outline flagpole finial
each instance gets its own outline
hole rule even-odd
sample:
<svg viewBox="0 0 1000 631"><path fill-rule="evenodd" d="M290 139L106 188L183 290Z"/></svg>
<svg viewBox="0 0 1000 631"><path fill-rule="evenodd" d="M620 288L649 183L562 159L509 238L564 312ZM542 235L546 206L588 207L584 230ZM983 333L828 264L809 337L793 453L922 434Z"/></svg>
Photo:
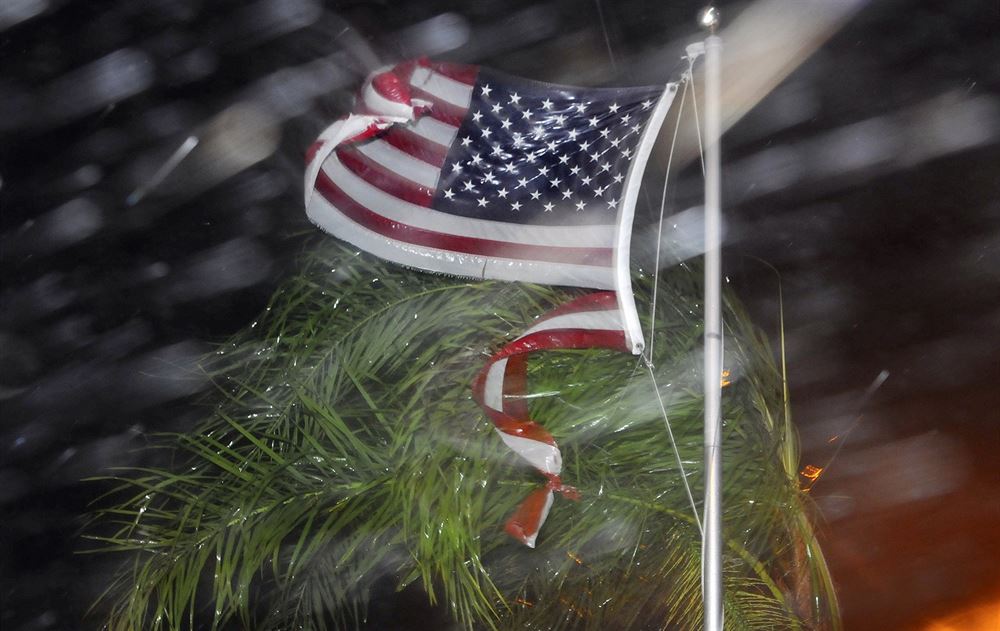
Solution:
<svg viewBox="0 0 1000 631"><path fill-rule="evenodd" d="M707 30L714 35L719 25L720 15L718 9L715 7L710 5L699 12L698 21L701 27Z"/></svg>

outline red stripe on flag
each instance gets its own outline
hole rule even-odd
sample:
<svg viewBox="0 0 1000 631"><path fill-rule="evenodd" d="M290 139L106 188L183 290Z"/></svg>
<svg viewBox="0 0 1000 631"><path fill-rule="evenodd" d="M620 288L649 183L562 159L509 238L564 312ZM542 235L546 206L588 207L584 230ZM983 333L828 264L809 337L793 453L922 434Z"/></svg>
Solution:
<svg viewBox="0 0 1000 631"><path fill-rule="evenodd" d="M337 156L347 169L370 184L395 197L420 206L430 207L433 200L434 190L421 186L383 167L369 158L353 147L345 147L337 150Z"/></svg>
<svg viewBox="0 0 1000 631"><path fill-rule="evenodd" d="M320 171L316 184L316 190L343 214L360 225L384 236L411 244L469 254L545 262L610 267L612 263L612 248L559 247L530 245L462 236L422 229L395 221L373 212L344 193L329 177L325 172Z"/></svg>
<svg viewBox="0 0 1000 631"><path fill-rule="evenodd" d="M404 105L409 105L411 101L410 88L407 80L406 80L390 71L380 73L373 77L370 82L373 88L379 95L388 100Z"/></svg>
<svg viewBox="0 0 1000 631"><path fill-rule="evenodd" d="M541 525L542 514L548 501L549 495L552 491L547 487L533 491L518 507L505 524L505 532L519 541L526 544L536 535Z"/></svg>
<svg viewBox="0 0 1000 631"><path fill-rule="evenodd" d="M527 355L518 355L509 358L506 364L503 379L502 392L503 396L502 400L503 412L511 417L520 418L528 418L529 412L525 396L527 392L526 381Z"/></svg>
<svg viewBox="0 0 1000 631"><path fill-rule="evenodd" d="M448 148L426 139L403 126L395 125L380 137L394 147L414 157L439 169L444 165L448 152Z"/></svg>
<svg viewBox="0 0 1000 631"><path fill-rule="evenodd" d="M626 344L624 330L555 329L533 333L530 333L507 344L491 358L491 363L514 355L542 350L583 349L597 347L627 352L631 351Z"/></svg>
<svg viewBox="0 0 1000 631"><path fill-rule="evenodd" d="M306 151L305 158L305 163L307 167L314 159L316 154L325 142L322 141L316 141L309 146Z"/></svg>
<svg viewBox="0 0 1000 631"><path fill-rule="evenodd" d="M514 418L487 408L487 411L490 416L494 426L499 430L506 434L532 440L544 443L549 445L556 446L554 438L544 427L533 421Z"/></svg>

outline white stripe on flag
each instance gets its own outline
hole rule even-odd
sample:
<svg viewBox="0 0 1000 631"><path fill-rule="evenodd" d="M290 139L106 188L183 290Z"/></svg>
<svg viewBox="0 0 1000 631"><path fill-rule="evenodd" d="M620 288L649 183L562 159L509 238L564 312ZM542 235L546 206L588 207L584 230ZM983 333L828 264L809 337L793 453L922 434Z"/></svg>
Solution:
<svg viewBox="0 0 1000 631"><path fill-rule="evenodd" d="M589 311L565 314L550 318L530 328L522 337L543 331L565 329L599 330L622 331L623 327L620 312L617 308L612 310Z"/></svg>
<svg viewBox="0 0 1000 631"><path fill-rule="evenodd" d="M487 375L484 387L484 403L493 409L498 411L503 412L503 385L508 358L505 358L491 365Z"/></svg>
<svg viewBox="0 0 1000 631"><path fill-rule="evenodd" d="M627 344L634 355L640 355L644 347L643 333L636 309L631 282L630 251L632 227L636 201L647 161L663 121L672 103L678 87L678 83L671 83L666 86L643 133L636 151L636 155L629 166L622 195L618 207L616 245L614 252L616 275L616 288Z"/></svg>
<svg viewBox="0 0 1000 631"><path fill-rule="evenodd" d="M509 448L543 473L559 475L561 471L561 455L558 448L543 442L531 439L511 435L494 428Z"/></svg>
<svg viewBox="0 0 1000 631"><path fill-rule="evenodd" d="M352 199L372 211L391 220L421 229L467 237L504 241L516 244L535 245L559 247L571 244L575 247L588 248L611 248L614 241L613 229L606 225L584 226L542 226L502 222L457 216L407 202L381 190L346 168L334 153L327 160L323 167L324 172Z"/></svg>
<svg viewBox="0 0 1000 631"><path fill-rule="evenodd" d="M429 189L435 190L440 171L438 168L408 154L379 139L357 144L357 148L363 154L386 169Z"/></svg>
<svg viewBox="0 0 1000 631"><path fill-rule="evenodd" d="M517 281L529 278L535 283L602 289L614 289L614 276L612 267L557 263L468 254L402 242L376 233L356 223L327 201L323 194L313 194L306 211L311 220L324 230L374 255L399 264L462 277Z"/></svg>
<svg viewBox="0 0 1000 631"><path fill-rule="evenodd" d="M458 128L440 121L426 114L409 127L413 132L423 138L443 146L449 148L458 132Z"/></svg>
<svg viewBox="0 0 1000 631"><path fill-rule="evenodd" d="M417 67L411 76L410 84L427 92L451 104L467 109L472 99L472 86L466 84L437 73L425 67Z"/></svg>

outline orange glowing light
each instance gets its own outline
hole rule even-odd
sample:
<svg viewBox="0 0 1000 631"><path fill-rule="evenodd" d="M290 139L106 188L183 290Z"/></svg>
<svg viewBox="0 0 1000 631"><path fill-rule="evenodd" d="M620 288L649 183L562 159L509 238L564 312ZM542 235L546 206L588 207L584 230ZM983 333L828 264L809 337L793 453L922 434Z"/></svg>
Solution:
<svg viewBox="0 0 1000 631"><path fill-rule="evenodd" d="M728 379L731 374L729 370L723 370L722 372L721 387L725 387L731 385L731 381Z"/></svg>
<svg viewBox="0 0 1000 631"><path fill-rule="evenodd" d="M815 482L820 476L825 469L822 467L818 467L814 465L806 465L800 473L804 477L813 482Z"/></svg>
<svg viewBox="0 0 1000 631"><path fill-rule="evenodd" d="M574 553L569 551L566 552L567 556L571 559L577 564L579 565L583 565L583 562L581 557Z"/></svg>
<svg viewBox="0 0 1000 631"><path fill-rule="evenodd" d="M534 605L533 603L521 597L517 597L514 602L518 605L529 608L533 607Z"/></svg>
<svg viewBox="0 0 1000 631"><path fill-rule="evenodd" d="M993 602L973 606L930 622L921 628L921 631L997 631L1000 627L1000 599Z"/></svg>

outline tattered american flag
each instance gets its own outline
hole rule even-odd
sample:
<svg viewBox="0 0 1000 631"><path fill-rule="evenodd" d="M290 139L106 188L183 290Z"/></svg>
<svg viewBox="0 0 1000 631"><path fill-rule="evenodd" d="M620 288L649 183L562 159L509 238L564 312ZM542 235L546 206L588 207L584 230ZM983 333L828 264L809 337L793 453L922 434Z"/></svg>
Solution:
<svg viewBox="0 0 1000 631"><path fill-rule="evenodd" d="M420 61L406 62L372 75L363 86L354 113L330 126L310 150L305 186L307 215L321 228L374 255L411 267L466 277L530 282L610 290L574 301L495 354L476 382L475 395L508 445L550 479L545 489L525 502L508 525L508 532L531 546L556 490L572 496L575 491L561 484L558 448L551 436L529 418L526 406L504 400L524 396L524 362L529 351L600 346L639 354L644 344L631 290L629 248L634 208L642 173L658 131L676 93L676 84L649 87L585 88L554 85L509 76L482 67ZM548 466L537 459L539 453L549 453ZM523 339L548 342L524 345Z"/></svg>

